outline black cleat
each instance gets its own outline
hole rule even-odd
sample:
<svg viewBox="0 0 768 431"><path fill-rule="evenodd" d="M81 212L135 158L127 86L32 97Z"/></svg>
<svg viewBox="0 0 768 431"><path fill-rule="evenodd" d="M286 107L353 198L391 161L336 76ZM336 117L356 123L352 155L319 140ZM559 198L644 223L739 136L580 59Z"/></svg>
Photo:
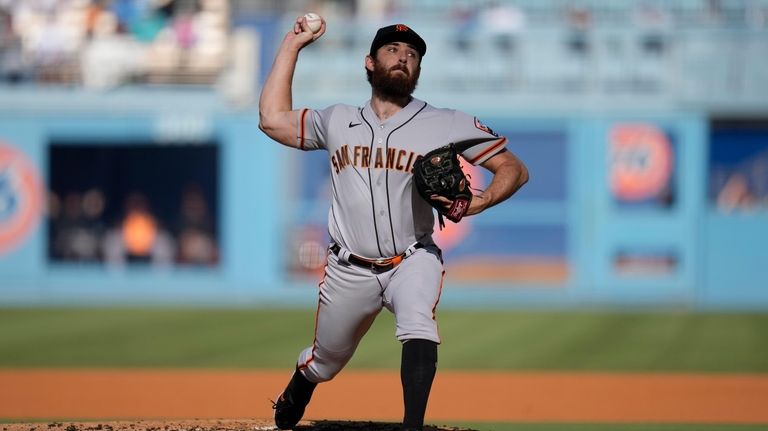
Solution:
<svg viewBox="0 0 768 431"><path fill-rule="evenodd" d="M305 411L306 405L297 404L285 397L283 392L273 404L275 425L281 430L292 430L301 419Z"/></svg>
<svg viewBox="0 0 768 431"><path fill-rule="evenodd" d="M297 369L291 380L286 388L273 403L274 415L275 424L279 430L292 430L301 419L310 400L316 384L308 381Z"/></svg>

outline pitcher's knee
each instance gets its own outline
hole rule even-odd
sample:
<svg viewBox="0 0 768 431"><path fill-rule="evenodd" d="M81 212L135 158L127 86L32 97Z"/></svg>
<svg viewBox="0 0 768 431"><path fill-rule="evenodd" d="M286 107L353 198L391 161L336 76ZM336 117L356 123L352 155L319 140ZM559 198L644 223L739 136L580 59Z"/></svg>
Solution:
<svg viewBox="0 0 768 431"><path fill-rule="evenodd" d="M316 383L322 383L333 379L343 368L351 358L354 351L344 352L333 352L323 349L316 345L304 358L300 358L300 367L307 379ZM305 356L304 351L301 356Z"/></svg>
<svg viewBox="0 0 768 431"><path fill-rule="evenodd" d="M414 315L406 317L398 316L396 324L396 337L400 342L411 339L422 339L432 341L439 344L441 341L439 335L437 322L431 316L423 315Z"/></svg>

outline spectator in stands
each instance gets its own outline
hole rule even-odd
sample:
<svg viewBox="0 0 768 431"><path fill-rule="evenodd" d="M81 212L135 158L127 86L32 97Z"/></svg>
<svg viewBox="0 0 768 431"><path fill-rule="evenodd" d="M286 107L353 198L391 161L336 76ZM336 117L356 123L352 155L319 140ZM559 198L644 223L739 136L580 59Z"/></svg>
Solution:
<svg viewBox="0 0 768 431"><path fill-rule="evenodd" d="M183 50L188 50L193 47L197 40L195 21L196 16L199 11L199 6L196 0L176 0L175 5L174 12L171 24L178 46Z"/></svg>
<svg viewBox="0 0 768 431"><path fill-rule="evenodd" d="M118 268L124 266L127 262L148 263L153 266L164 267L170 266L173 262L175 245L172 237L152 211L149 202L144 194L140 192L132 192L125 200L123 215L114 228L107 232L103 244L106 261L109 265Z"/></svg>
<svg viewBox="0 0 768 431"><path fill-rule="evenodd" d="M454 42L458 50L463 53L468 53L472 44L472 39L477 30L478 24L478 8L473 4L461 3L457 3L450 9L449 14L452 21L452 26L455 30L455 37Z"/></svg>
<svg viewBox="0 0 768 431"><path fill-rule="evenodd" d="M178 250L177 261L182 264L193 265L215 265L218 261L219 252L215 236L214 220L210 212L209 205L201 188L196 184L189 184L183 192L180 208L180 215L177 225Z"/></svg>
<svg viewBox="0 0 768 431"><path fill-rule="evenodd" d="M30 31L26 34L27 38L25 42L32 59L32 64L36 71L37 79L44 82L62 82L67 68L75 58L77 48L73 35L67 29L62 21L58 19L57 10L44 8L38 11L31 11L36 16L30 20L29 25L34 24L36 31Z"/></svg>
<svg viewBox="0 0 768 431"><path fill-rule="evenodd" d="M140 12L140 8L146 3L133 0L111 0L111 10L117 18L118 22L118 31L122 33L128 33L131 25Z"/></svg>
<svg viewBox="0 0 768 431"><path fill-rule="evenodd" d="M168 16L163 12L163 8L155 6L153 7L146 7L140 10L131 22L130 27L130 34L135 40L141 43L152 43L159 34L164 29L168 26Z"/></svg>
<svg viewBox="0 0 768 431"><path fill-rule="evenodd" d="M488 31L491 38L496 47L503 51L510 52L515 50L519 34L523 31L526 24L526 17L524 12L517 7L511 4L493 1L481 12L481 27Z"/></svg>
<svg viewBox="0 0 768 431"><path fill-rule="evenodd" d="M0 82L18 83L27 79L29 71L25 70L22 49L22 43L21 39L13 30L12 14L6 8L0 8Z"/></svg>
<svg viewBox="0 0 768 431"><path fill-rule="evenodd" d="M671 17L666 9L655 4L644 2L637 5L633 11L634 24L640 33L640 43L645 53L656 55L662 55L666 47L666 38L665 34L670 30L672 24Z"/></svg>
<svg viewBox="0 0 768 431"><path fill-rule="evenodd" d="M91 0L91 2L86 9L85 14L84 21L85 33L88 38L91 38L97 30L100 21L107 11L105 4L107 0Z"/></svg>
<svg viewBox="0 0 768 431"><path fill-rule="evenodd" d="M59 210L51 213L51 254L54 260L73 262L98 262L101 258L100 244L103 231L101 217L104 207L104 195L98 190L94 189L88 191L84 194L78 191L70 191L65 194ZM59 201L55 193L52 197L55 203Z"/></svg>
<svg viewBox="0 0 768 431"><path fill-rule="evenodd" d="M717 199L717 205L720 210L727 213L739 209L749 209L755 206L756 202L755 196L751 189L747 176L743 172L737 171L730 176L718 194Z"/></svg>
<svg viewBox="0 0 768 431"><path fill-rule="evenodd" d="M591 12L586 6L580 6L568 5L565 11L565 23L568 29L569 35L567 41L567 45L571 52L577 55L582 56L587 55L589 51L589 34L592 24L592 19Z"/></svg>

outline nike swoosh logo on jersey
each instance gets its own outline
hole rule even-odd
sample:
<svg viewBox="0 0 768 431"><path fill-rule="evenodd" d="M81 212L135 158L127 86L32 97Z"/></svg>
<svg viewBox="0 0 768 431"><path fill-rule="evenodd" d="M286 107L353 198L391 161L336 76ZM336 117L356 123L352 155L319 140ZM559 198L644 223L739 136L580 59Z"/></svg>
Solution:
<svg viewBox="0 0 768 431"><path fill-rule="evenodd" d="M350 128L355 127L362 124L363 123L354 123L350 121L349 125L347 126Z"/></svg>

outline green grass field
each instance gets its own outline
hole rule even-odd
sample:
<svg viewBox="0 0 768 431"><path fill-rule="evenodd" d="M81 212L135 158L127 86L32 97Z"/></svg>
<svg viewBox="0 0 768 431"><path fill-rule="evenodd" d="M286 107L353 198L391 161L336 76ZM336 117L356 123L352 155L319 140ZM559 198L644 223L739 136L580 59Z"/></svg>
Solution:
<svg viewBox="0 0 768 431"><path fill-rule="evenodd" d="M531 311L449 311L438 313L441 336L440 363L442 369L533 370L586 370L676 372L768 372L768 314L695 313L691 312ZM312 342L314 310L238 309L125 309L121 308L77 309L0 309L0 367L91 367L284 368L294 362L299 350ZM389 312L382 312L348 367L371 369L396 369L399 365L399 345L394 338L394 322Z"/></svg>
<svg viewBox="0 0 768 431"><path fill-rule="evenodd" d="M768 313L707 313L683 311L646 312L636 311L463 311L445 310L438 314L443 345L440 350L440 369L456 369L661 372L768 373ZM312 342L314 310L266 309L110 308L89 309L59 308L13 309L0 309L0 368L143 368L265 368L284 369L292 365L300 349ZM692 424L493 424L465 423L451 425L498 431L526 430L543 431L713 431L766 429L766 425ZM348 367L362 369L398 369L400 348L394 337L394 323L391 314L382 312Z"/></svg>

